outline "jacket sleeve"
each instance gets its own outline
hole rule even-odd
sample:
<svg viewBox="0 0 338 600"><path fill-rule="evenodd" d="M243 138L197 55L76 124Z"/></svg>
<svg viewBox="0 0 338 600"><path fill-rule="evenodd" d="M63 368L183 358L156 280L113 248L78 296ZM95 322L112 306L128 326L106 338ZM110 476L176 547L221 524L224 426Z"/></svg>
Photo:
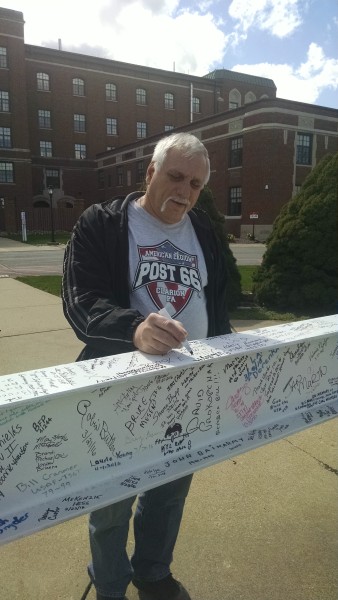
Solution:
<svg viewBox="0 0 338 600"><path fill-rule="evenodd" d="M75 226L72 235L65 252L62 286L62 298L64 314L79 339L88 345L89 355L101 356L131 351L135 349L132 341L135 328L145 319L139 312L129 307L129 296L126 289L125 295L127 299L121 307L121 286L126 286L127 276L121 281L121 270L118 265L112 266L110 257L114 254L111 248L107 249L104 221L107 217L98 205L93 205L84 212ZM109 239L109 245L117 245L116 240Z"/></svg>

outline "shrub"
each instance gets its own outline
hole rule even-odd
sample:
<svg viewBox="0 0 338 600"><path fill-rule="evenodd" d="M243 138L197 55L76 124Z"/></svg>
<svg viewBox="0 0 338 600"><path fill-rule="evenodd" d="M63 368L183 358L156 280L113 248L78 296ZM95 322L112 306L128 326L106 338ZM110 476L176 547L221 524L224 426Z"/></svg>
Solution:
<svg viewBox="0 0 338 600"><path fill-rule="evenodd" d="M284 206L274 224L261 265L254 276L253 293L257 302L270 308L282 310L310 311L316 315L331 314L337 310L338 271L337 264L338 245L337 234L337 185L338 153L323 158L307 177L299 193Z"/></svg>

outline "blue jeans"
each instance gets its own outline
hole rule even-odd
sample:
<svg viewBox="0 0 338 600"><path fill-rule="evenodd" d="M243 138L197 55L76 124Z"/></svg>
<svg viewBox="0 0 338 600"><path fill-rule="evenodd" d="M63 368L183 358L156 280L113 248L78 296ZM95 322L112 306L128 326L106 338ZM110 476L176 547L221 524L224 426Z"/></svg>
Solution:
<svg viewBox="0 0 338 600"><path fill-rule="evenodd" d="M98 510L91 513L89 520L89 530L92 561L88 568L89 574L97 590L101 595L113 598L123 597L132 578L147 581L156 581L162 579L170 574L170 565L182 517L186 497L190 487L192 475L189 475L148 491L139 496L134 518L134 529L135 547L133 557L129 560L126 550L130 519L135 496Z"/></svg>

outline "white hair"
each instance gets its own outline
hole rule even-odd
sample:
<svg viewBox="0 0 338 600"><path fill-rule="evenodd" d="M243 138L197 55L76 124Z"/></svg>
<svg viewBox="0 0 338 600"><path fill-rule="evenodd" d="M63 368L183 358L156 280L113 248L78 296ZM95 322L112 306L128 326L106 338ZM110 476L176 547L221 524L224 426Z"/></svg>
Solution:
<svg viewBox="0 0 338 600"><path fill-rule="evenodd" d="M184 156L188 158L192 158L196 155L202 155L205 159L207 170L207 174L204 183L205 185L208 181L210 176L210 162L207 149L201 141L195 136L188 133L182 132L169 135L161 139L156 145L153 153L152 160L156 170L161 167L170 149L175 149L181 151Z"/></svg>

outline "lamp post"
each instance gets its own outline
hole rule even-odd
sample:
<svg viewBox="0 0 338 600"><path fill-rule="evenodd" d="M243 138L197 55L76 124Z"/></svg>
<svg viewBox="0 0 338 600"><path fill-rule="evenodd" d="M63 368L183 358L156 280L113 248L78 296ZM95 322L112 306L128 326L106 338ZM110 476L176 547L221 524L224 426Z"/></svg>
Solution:
<svg viewBox="0 0 338 600"><path fill-rule="evenodd" d="M48 192L50 200L51 220L51 243L55 243L54 227L54 223L53 204L53 189L54 188L50 187L48 188Z"/></svg>

